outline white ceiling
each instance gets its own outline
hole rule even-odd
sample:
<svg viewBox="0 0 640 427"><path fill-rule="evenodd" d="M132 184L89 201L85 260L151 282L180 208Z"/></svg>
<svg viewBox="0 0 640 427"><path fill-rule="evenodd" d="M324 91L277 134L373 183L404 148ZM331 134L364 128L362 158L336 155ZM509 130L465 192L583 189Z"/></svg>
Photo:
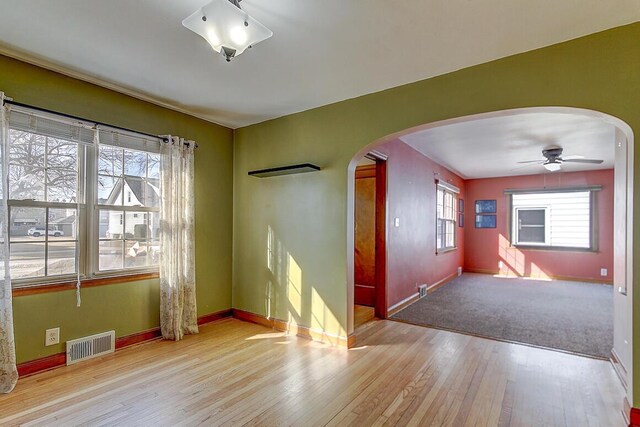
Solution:
<svg viewBox="0 0 640 427"><path fill-rule="evenodd" d="M542 149L558 146L563 148L563 156L580 155L590 159L601 159L605 161L601 164L562 163L562 171L567 172L583 170L609 169L614 167L614 150L615 126L600 119L580 115L552 113L523 113L519 114L488 118L451 124L419 131L402 136L401 140L433 160L466 179L536 174L547 172L541 164L525 165L516 162L543 159Z"/></svg>
<svg viewBox="0 0 640 427"><path fill-rule="evenodd" d="M0 0L0 52L101 84L205 119L232 127L242 126L378 91L640 20L640 0L549 0L523 1L487 0L340 1L336 0L244 0L241 4L246 11L273 31L274 36L227 63L199 37L182 26L181 21L209 0Z"/></svg>

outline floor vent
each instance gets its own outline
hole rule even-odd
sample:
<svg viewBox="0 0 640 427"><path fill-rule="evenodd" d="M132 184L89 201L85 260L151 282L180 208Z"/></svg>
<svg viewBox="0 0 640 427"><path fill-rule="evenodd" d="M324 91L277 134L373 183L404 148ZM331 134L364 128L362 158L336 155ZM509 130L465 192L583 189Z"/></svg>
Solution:
<svg viewBox="0 0 640 427"><path fill-rule="evenodd" d="M100 356L104 354L115 352L115 330L106 332L66 342L66 355L67 365L69 365Z"/></svg>
<svg viewBox="0 0 640 427"><path fill-rule="evenodd" d="M426 296L427 294L427 284L424 284L419 286L419 297L421 298Z"/></svg>

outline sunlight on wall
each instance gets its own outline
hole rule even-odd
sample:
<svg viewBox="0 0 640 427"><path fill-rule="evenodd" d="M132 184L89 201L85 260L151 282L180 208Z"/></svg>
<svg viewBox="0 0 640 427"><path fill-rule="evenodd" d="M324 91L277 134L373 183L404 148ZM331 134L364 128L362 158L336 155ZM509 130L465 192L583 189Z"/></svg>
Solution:
<svg viewBox="0 0 640 427"><path fill-rule="evenodd" d="M320 330L334 336L345 335L338 321L332 312L327 306L323 299L314 287L312 289L312 309L311 328L314 329Z"/></svg>
<svg viewBox="0 0 640 427"><path fill-rule="evenodd" d="M316 331L325 333L324 340L333 343L337 343L337 336L346 336L346 332L324 300L316 289L304 283L304 272L303 267L299 261L295 259L278 237L274 229L270 225L267 230L266 255L266 264L269 274L265 290L265 306L267 317L279 320L286 321L288 325L295 325L304 326Z"/></svg>
<svg viewBox="0 0 640 427"><path fill-rule="evenodd" d="M302 270L294 258L288 253L287 289L287 293L290 307L296 312L294 318L299 318L302 311ZM294 313L290 313L291 316Z"/></svg>
<svg viewBox="0 0 640 427"><path fill-rule="evenodd" d="M525 273L525 257L523 253L515 247L511 247L509 240L501 234L499 236L499 256L502 261L502 267L500 270L500 274L507 277L514 276L523 276Z"/></svg>
<svg viewBox="0 0 640 427"><path fill-rule="evenodd" d="M534 263L531 263L529 277L541 280L551 280L551 277L550 277L538 266Z"/></svg>

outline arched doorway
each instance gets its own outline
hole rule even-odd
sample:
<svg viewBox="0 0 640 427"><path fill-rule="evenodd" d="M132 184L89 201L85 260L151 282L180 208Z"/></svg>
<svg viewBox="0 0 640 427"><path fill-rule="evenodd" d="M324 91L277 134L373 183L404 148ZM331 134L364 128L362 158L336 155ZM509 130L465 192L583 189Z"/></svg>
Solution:
<svg viewBox="0 0 640 427"><path fill-rule="evenodd" d="M348 181L347 266L348 278L348 332L353 334L354 280L354 218L355 172L357 164L366 154L388 142L419 132L471 123L480 124L488 120L507 117L521 117L532 114L540 114L563 115L588 119L595 122L607 123L614 129L612 139L615 149L614 188L615 186L613 255L614 269L614 354L620 375L630 384L632 364L632 285L633 281L632 260L633 250L631 241L633 210L633 133L628 125L615 117L596 111L576 108L560 107L533 107L484 113L431 123L409 129L381 138L358 151L349 164ZM386 223L390 228L395 218L386 217ZM627 391L629 400L631 392L629 387Z"/></svg>

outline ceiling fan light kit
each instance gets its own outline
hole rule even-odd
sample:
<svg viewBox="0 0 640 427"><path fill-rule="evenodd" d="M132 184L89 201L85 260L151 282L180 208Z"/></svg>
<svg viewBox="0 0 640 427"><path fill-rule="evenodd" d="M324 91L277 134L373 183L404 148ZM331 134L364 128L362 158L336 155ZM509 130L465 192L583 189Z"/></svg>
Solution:
<svg viewBox="0 0 640 427"><path fill-rule="evenodd" d="M240 0L213 0L213 1L199 9L182 21L182 25L204 38L215 51L222 54L228 63L233 58L241 54L247 49L272 36L273 32L247 14L239 5Z"/></svg>
<svg viewBox="0 0 640 427"><path fill-rule="evenodd" d="M597 159L585 159L584 156L577 155L573 155L562 157L563 150L560 146L542 150L542 154L545 160L535 160L521 161L517 163L541 164L547 171L555 172L561 170L562 163L572 163L595 164L599 164L603 163L603 160Z"/></svg>

